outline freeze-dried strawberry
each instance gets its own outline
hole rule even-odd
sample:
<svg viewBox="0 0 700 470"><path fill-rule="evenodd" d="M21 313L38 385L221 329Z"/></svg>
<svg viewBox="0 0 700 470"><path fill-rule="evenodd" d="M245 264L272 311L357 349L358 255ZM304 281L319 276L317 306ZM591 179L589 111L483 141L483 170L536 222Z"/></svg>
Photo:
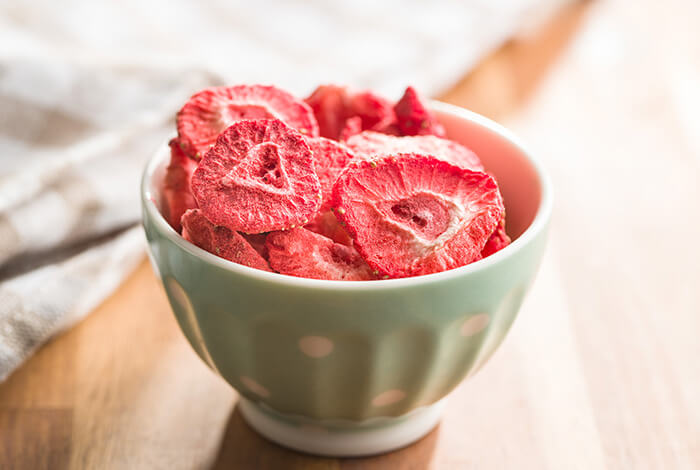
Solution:
<svg viewBox="0 0 700 470"><path fill-rule="evenodd" d="M329 209L333 186L338 176L342 170L355 155L345 146L327 138L319 137L317 138L307 138L307 142L312 152L314 160L314 166L317 174L320 181L322 194L322 202L320 210L324 211Z"/></svg>
<svg viewBox="0 0 700 470"><path fill-rule="evenodd" d="M244 120L234 124L221 133L214 147L203 157L192 178L192 190L199 207L207 218L215 224L246 233L259 233L302 226L318 211L321 203L321 185L314 169L313 156L304 136L278 120Z"/></svg>
<svg viewBox="0 0 700 470"><path fill-rule="evenodd" d="M346 141L351 137L362 132L362 119L358 116L354 116L349 118L345 121L344 125L340 133L338 140L342 141Z"/></svg>
<svg viewBox="0 0 700 470"><path fill-rule="evenodd" d="M346 126L349 132L356 130L358 124L356 119L351 123L347 122L353 118L358 117L361 124L360 130L370 129L375 130L388 129L396 120L393 107L390 101L370 91L356 91L344 86L330 85L321 85L305 100L311 107L318 122L321 136L336 140L340 139Z"/></svg>
<svg viewBox="0 0 700 470"><path fill-rule="evenodd" d="M504 212L503 204L496 182L487 174L462 168L430 156L415 154L401 154L369 160L352 161L339 177L334 188L333 208L354 240L354 245L370 266L381 274L390 277L401 277L434 273L462 266L477 260L487 240L496 228Z"/></svg>
<svg viewBox="0 0 700 470"><path fill-rule="evenodd" d="M347 87L334 85L321 85L308 97L304 100L312 109L319 126L320 136L337 140L345 124L346 119L349 117L349 98Z"/></svg>
<svg viewBox="0 0 700 470"><path fill-rule="evenodd" d="M171 151L171 159L166 171L163 186L163 203L162 212L165 219L176 231L181 232L181 226L180 219L186 210L198 207L194 198L191 192L190 183L191 177L197 165L195 161L189 158L182 150L178 139L172 139L169 143Z"/></svg>
<svg viewBox="0 0 700 470"><path fill-rule="evenodd" d="M477 155L472 151L456 142L430 135L420 136L408 136L398 137L370 131L366 131L349 138L345 144L359 157L367 159L379 156L401 153L415 153L431 155L437 158L471 170L483 171L483 167Z"/></svg>
<svg viewBox="0 0 700 470"><path fill-rule="evenodd" d="M318 136L318 125L311 109L306 103L287 92L273 86L255 85L238 85L236 86L208 88L193 95L177 114L177 129L185 150L190 156L201 158L215 142L219 134L230 125L237 121L245 119L278 119L302 133L311 136Z"/></svg>
<svg viewBox="0 0 700 470"><path fill-rule="evenodd" d="M348 234L343 228L332 211L329 210L325 212L321 212L304 227L313 232L320 234L333 240L334 242L349 246L352 246L352 240Z"/></svg>
<svg viewBox="0 0 700 470"><path fill-rule="evenodd" d="M511 243L511 239L507 234L505 228L505 216L503 216L496 229L490 236L481 252L481 256L484 258L502 249Z"/></svg>
<svg viewBox="0 0 700 470"><path fill-rule="evenodd" d="M331 239L303 228L292 229L294 230L273 232L268 235L267 242L270 266L277 272L294 276L318 279L354 281L352 280L370 280L374 277L370 268L360 256L354 248L333 242Z"/></svg>
<svg viewBox="0 0 700 470"><path fill-rule="evenodd" d="M403 96L394 106L394 110L397 120L398 127L403 135L435 135L441 137L445 137L445 129L425 104L423 100L413 87L408 87Z"/></svg>
<svg viewBox="0 0 700 470"><path fill-rule="evenodd" d="M375 127L372 131L392 136L401 136L401 133L396 122L394 121L383 127Z"/></svg>
<svg viewBox="0 0 700 470"><path fill-rule="evenodd" d="M202 213L199 209L190 209L182 216L183 236L186 240L211 253L233 262L261 270L271 271L267 261L238 233L227 228L213 225Z"/></svg>
<svg viewBox="0 0 700 470"><path fill-rule="evenodd" d="M383 129L396 121L396 118L393 107L390 101L370 91L362 91L354 93L350 97L350 115L360 117L362 122L362 130L368 130Z"/></svg>
<svg viewBox="0 0 700 470"><path fill-rule="evenodd" d="M265 242L266 241L267 233L251 234L240 233L243 237L263 258L267 260L268 256L267 249Z"/></svg>

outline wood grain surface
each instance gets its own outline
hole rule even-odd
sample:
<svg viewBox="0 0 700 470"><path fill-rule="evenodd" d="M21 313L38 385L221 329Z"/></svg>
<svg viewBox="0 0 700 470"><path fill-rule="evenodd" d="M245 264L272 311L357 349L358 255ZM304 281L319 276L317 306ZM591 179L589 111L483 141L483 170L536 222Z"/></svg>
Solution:
<svg viewBox="0 0 700 470"><path fill-rule="evenodd" d="M0 387L0 469L497 469L700 469L700 254L700 38L697 27L700 5L693 1L598 1L570 6L545 25L503 47L441 98L478 111L511 127L526 140L547 166L554 184L556 201L549 246L540 273L505 343L483 370L452 393L441 425L421 441L405 449L378 457L358 459L322 459L285 450L259 437L242 421L235 392L201 363L180 334L160 286L146 263L109 299L78 326L52 340Z"/></svg>

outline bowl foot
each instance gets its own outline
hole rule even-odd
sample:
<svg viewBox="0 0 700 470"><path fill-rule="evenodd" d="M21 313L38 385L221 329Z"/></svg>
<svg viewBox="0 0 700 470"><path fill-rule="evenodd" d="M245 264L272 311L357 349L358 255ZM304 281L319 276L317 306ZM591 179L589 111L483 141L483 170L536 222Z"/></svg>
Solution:
<svg viewBox="0 0 700 470"><path fill-rule="evenodd" d="M344 422L341 426L336 422L328 422L280 414L268 408L264 408L246 399L240 397L240 410L247 423L262 436L285 447L311 454L338 457L349 457L364 456L383 453L406 446L418 440L430 432L439 423L444 403L442 401L429 406L419 408L405 415L393 418L377 418L361 423Z"/></svg>

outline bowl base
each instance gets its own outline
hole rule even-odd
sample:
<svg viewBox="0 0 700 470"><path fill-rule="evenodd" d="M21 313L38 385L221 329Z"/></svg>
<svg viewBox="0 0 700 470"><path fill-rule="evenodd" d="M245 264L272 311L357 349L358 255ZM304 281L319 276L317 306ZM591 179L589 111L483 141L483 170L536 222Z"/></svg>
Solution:
<svg viewBox="0 0 700 470"><path fill-rule="evenodd" d="M241 397L240 402L240 410L246 422L262 436L285 447L311 454L334 457L352 457L373 455L388 452L408 445L427 435L439 422L444 404L444 400L431 405L417 409L405 415L393 418L382 418L371 420L371 424L346 424L342 426L333 425L329 426L322 420L299 419L270 410Z"/></svg>

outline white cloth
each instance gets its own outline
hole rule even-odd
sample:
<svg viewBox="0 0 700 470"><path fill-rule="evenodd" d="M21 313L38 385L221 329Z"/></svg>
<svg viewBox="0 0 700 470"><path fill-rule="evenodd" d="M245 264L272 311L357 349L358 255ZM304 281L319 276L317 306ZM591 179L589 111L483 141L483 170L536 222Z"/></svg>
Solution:
<svg viewBox="0 0 700 470"><path fill-rule="evenodd" d="M318 83L335 82L373 88L395 99L408 83L431 95L463 76L470 66L528 22L567 0L547 0L343 1L312 0L175 2L130 0L109 2L35 0L0 4L0 381L51 335L81 319L120 283L142 257L143 243L139 221L138 186L141 169L158 144L174 132L173 114L192 92L207 85L250 82L272 83L304 96Z"/></svg>

